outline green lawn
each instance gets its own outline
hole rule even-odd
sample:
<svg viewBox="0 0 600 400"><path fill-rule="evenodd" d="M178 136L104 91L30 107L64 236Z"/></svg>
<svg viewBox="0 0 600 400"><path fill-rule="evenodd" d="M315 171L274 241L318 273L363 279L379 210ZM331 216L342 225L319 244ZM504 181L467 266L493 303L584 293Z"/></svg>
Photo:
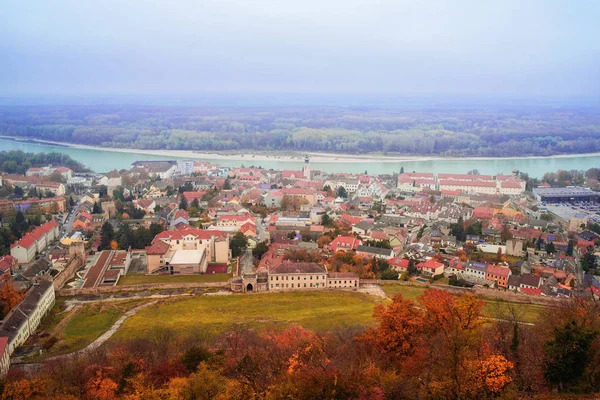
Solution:
<svg viewBox="0 0 600 400"><path fill-rule="evenodd" d="M415 286L395 284L387 284L383 283L382 287L384 291L390 298L397 293L401 293L405 299L414 300L422 294L427 288L424 286Z"/></svg>
<svg viewBox="0 0 600 400"><path fill-rule="evenodd" d="M209 283L216 282L227 282L232 276L232 274L204 274L202 275L173 275L175 276L167 275L133 275L120 278L117 286L130 285L164 283L174 283L197 282Z"/></svg>
<svg viewBox="0 0 600 400"><path fill-rule="evenodd" d="M126 301L109 303L98 303L85 305L72 316L68 319L62 328L54 334L59 341L44 353L44 356L50 356L67 353L79 350L88 345L111 327L117 320L122 315L127 311L144 302L139 300Z"/></svg>
<svg viewBox="0 0 600 400"><path fill-rule="evenodd" d="M373 296L360 293L336 291L321 291L317 292L303 292L271 293L247 295L205 296L170 300L144 309L134 316L126 320L114 337L116 340L137 338L147 335L154 329L170 329L182 335L189 335L195 331L213 335L226 331L239 324L258 329L273 327L277 328L297 324L311 330L322 331L345 325L368 325L373 323L372 316L375 305L381 301Z"/></svg>
<svg viewBox="0 0 600 400"><path fill-rule="evenodd" d="M535 323L546 307L532 304L507 302L489 299L483 299L485 303L484 312L487 316L494 318L505 319L509 319L509 307L511 306L515 308L518 319L523 322L528 322ZM412 286L393 284L382 284L382 288L390 298L397 293L401 293L405 299L414 300L424 292L428 288L419 286Z"/></svg>
<svg viewBox="0 0 600 400"><path fill-rule="evenodd" d="M509 308L513 308L516 316L519 321L524 322L535 323L546 309L548 308L540 305L499 301L485 299L485 305L484 310L491 318L508 319L512 319L512 314Z"/></svg>

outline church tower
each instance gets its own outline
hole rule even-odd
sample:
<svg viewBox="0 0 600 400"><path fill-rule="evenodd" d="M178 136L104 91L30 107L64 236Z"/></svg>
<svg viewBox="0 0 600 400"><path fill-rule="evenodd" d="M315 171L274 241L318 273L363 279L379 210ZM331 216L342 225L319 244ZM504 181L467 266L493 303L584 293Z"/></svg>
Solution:
<svg viewBox="0 0 600 400"><path fill-rule="evenodd" d="M305 156L305 163L303 169L303 174L304 178L310 180L311 178L311 172L309 162L309 157L307 153Z"/></svg>

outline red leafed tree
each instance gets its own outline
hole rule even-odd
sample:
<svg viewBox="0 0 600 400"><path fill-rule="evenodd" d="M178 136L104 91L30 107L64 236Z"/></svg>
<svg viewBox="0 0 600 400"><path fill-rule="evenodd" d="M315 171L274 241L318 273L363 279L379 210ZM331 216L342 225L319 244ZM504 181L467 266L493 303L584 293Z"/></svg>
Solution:
<svg viewBox="0 0 600 400"><path fill-rule="evenodd" d="M402 357L411 354L419 343L419 334L423 331L424 325L423 314L422 310L418 309L413 301L405 300L401 294L396 294L393 298L392 303L387 306L381 305L377 306L374 313L374 318L379 321L379 327L368 330L362 337L362 340L371 343L383 351L397 357Z"/></svg>
<svg viewBox="0 0 600 400"><path fill-rule="evenodd" d="M21 302L24 296L22 292L18 290L16 286L10 277L11 276L4 275L0 281L0 303L2 306L2 311L4 316L17 305Z"/></svg>
<svg viewBox="0 0 600 400"><path fill-rule="evenodd" d="M113 369L109 367L97 369L95 376L88 381L85 388L87 395L92 398L102 400L109 400L115 398L115 392L119 386L117 384L110 376Z"/></svg>

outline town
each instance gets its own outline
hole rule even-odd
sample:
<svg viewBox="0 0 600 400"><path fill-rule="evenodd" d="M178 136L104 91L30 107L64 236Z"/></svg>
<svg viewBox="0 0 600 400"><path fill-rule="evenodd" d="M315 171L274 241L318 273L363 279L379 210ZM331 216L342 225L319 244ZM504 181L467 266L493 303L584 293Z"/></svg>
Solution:
<svg viewBox="0 0 600 400"><path fill-rule="evenodd" d="M469 291L485 297L536 304L582 297L600 298L597 263L600 240L600 204L596 169L585 174L561 171L536 182L517 169L506 175L481 175L476 171L460 174L409 172L402 169L392 175L344 174L313 170L307 154L302 170L267 170L255 166L230 168L201 161L137 161L127 170L98 173L89 171L77 172L65 166L46 165L27 168L22 174L4 172L0 177L2 229L0 267L3 320L0 328L1 374L5 377L12 365L18 368L26 354L42 354L39 346L26 344L39 339L36 332L59 298L127 293L132 297L151 290L208 290L241 295L256 292L323 291L377 291L377 286L392 284Z"/></svg>

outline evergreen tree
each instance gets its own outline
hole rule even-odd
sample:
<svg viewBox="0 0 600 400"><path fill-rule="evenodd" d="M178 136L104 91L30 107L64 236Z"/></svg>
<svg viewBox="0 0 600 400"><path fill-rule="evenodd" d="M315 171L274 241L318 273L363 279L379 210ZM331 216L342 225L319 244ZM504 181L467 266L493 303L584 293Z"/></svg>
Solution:
<svg viewBox="0 0 600 400"><path fill-rule="evenodd" d="M164 230L163 225L161 224L156 223L152 223L150 226L149 230L150 234L152 237L153 238L158 234Z"/></svg>
<svg viewBox="0 0 600 400"><path fill-rule="evenodd" d="M237 232L234 237L230 241L230 248L232 252L232 257L238 257L243 254L247 246L248 242L248 238L241 232Z"/></svg>
<svg viewBox="0 0 600 400"><path fill-rule="evenodd" d="M578 325L574 320L562 327L554 328L553 338L545 344L545 351L547 359L546 363L545 378L549 384L558 386L561 391L567 390L579 383L590 359L590 347L598 332L594 330Z"/></svg>
<svg viewBox="0 0 600 400"><path fill-rule="evenodd" d="M569 239L567 248L566 253L567 256L573 256L573 252L576 241L573 239Z"/></svg>
<svg viewBox="0 0 600 400"><path fill-rule="evenodd" d="M98 249L100 250L109 249L111 248L111 243L115 238L115 234L113 226L107 221L102 225L101 230L101 241Z"/></svg>
<svg viewBox="0 0 600 400"><path fill-rule="evenodd" d="M24 196L24 191L21 187L17 186L15 186L13 192L15 195L21 198Z"/></svg>
<svg viewBox="0 0 600 400"><path fill-rule="evenodd" d="M257 245L253 250L252 252L254 257L260 260L264 254L265 253L267 252L269 248L266 242L261 242L257 244Z"/></svg>
<svg viewBox="0 0 600 400"><path fill-rule="evenodd" d="M188 209L188 203L185 197L185 196L182 195L181 198L179 205L179 209L186 210Z"/></svg>

